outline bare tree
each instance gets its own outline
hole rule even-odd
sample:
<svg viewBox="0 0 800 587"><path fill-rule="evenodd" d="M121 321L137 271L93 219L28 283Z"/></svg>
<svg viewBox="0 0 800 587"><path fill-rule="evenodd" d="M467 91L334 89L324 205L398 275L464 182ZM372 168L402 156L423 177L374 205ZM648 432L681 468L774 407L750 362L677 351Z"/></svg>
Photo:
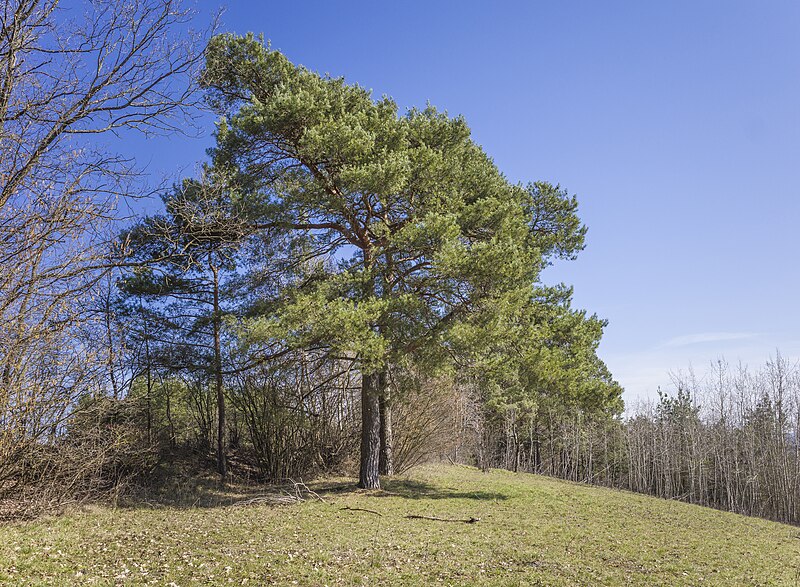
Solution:
<svg viewBox="0 0 800 587"><path fill-rule="evenodd" d="M12 463L12 451L24 450L25 443L58 434L60 424L71 411L78 396L98 387L103 370L92 366L97 362L81 338L89 324L85 311L92 289L108 268L107 252L101 245L116 202L135 175L133 163L102 144L131 132L162 133L183 129L196 102L194 75L202 54L202 38L188 30L191 14L179 0L0 0L0 470Z"/></svg>
<svg viewBox="0 0 800 587"><path fill-rule="evenodd" d="M660 393L658 402L634 407L626 420L585 412L579 409L540 405L537 416L530 420L531 430L527 443L520 429L526 422L513 407L498 415L484 412L480 426L485 430L480 443L473 443L473 460L479 464L532 471L576 481L606 485L795 524L800 523L800 369L779 354L760 369L752 371L741 365L733 368L721 359L700 379L692 372L673 375L675 394Z"/></svg>

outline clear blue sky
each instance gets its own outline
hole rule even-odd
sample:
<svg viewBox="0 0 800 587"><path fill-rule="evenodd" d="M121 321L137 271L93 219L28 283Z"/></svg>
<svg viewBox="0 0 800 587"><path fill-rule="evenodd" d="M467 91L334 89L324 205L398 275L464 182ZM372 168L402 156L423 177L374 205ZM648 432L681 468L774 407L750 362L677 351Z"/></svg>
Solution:
<svg viewBox="0 0 800 587"><path fill-rule="evenodd" d="M476 139L512 181L545 180L561 184L579 196L582 217L589 228L587 247L578 260L546 270L545 281L564 281L575 285L575 304L610 320L600 353L625 389L627 402L654 395L658 385L669 388L669 372L693 366L700 373L717 357L759 365L779 348L784 355L800 358L800 249L797 240L800 211L800 3L793 1L543 2L305 2L229 2L221 30L261 33L294 61L394 97L403 108L428 102L466 118ZM210 138L195 140L176 138L131 145L155 173L169 173L202 159ZM198 5L206 18L219 4L202 0Z"/></svg>

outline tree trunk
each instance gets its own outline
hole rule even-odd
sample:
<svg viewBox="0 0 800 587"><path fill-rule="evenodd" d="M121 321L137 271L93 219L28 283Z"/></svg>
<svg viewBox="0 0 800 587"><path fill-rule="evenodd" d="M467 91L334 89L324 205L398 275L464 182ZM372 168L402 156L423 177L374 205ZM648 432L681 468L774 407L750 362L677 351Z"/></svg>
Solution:
<svg viewBox="0 0 800 587"><path fill-rule="evenodd" d="M176 447L176 442L175 427L172 415L171 404L171 393L168 387L164 386L162 380L162 386L165 390L166 410L166 417L168 422L169 430L169 445L172 450Z"/></svg>
<svg viewBox="0 0 800 587"><path fill-rule="evenodd" d="M379 472L380 438L380 419L381 373L373 373L369 374L362 374L362 424L359 487L366 489L380 489Z"/></svg>
<svg viewBox="0 0 800 587"><path fill-rule="evenodd" d="M227 464L225 452L225 407L222 372L221 347L220 335L221 321L219 298L219 271L209 258L209 262L213 275L213 325L214 347L214 368L217 409L217 470L224 482L227 475Z"/></svg>
<svg viewBox="0 0 800 587"><path fill-rule="evenodd" d="M119 399L119 388L116 378L114 361L115 359L113 332L111 303L110 299L111 293L107 291L105 295L104 316L106 330L107 360L107 364L109 373L109 377L112 389L112 395L115 400Z"/></svg>
<svg viewBox="0 0 800 587"><path fill-rule="evenodd" d="M152 388L153 390L150 352L149 343L149 339L145 338L146 360L147 365L146 370L146 424L148 444L152 444Z"/></svg>
<svg viewBox="0 0 800 587"><path fill-rule="evenodd" d="M379 382L381 386L382 392L379 397L380 427L380 448L379 469L380 475L394 475L393 438L391 403L391 399L389 396L389 388L387 384L387 376L386 372L381 372L379 376Z"/></svg>
<svg viewBox="0 0 800 587"><path fill-rule="evenodd" d="M149 323L145 317L141 298L139 304L140 313L143 319L146 369L146 425L148 445L152 445L152 391L153 387L152 380L152 365L149 341L150 334Z"/></svg>

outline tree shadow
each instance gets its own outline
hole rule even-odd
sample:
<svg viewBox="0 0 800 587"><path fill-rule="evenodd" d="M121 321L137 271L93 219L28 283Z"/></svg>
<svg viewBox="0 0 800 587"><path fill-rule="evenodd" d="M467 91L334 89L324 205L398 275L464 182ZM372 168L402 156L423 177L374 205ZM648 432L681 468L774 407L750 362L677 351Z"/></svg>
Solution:
<svg viewBox="0 0 800 587"><path fill-rule="evenodd" d="M353 482L333 481L335 482L321 481L312 484L312 488L323 497L328 496L360 493L375 497L400 497L406 499L465 499L495 501L507 500L508 496L502 493L483 491L463 491L451 488L445 488L414 480L399 478L382 479L382 489L373 491L358 490Z"/></svg>
<svg viewBox="0 0 800 587"><path fill-rule="evenodd" d="M407 479L387 479L384 483L384 490L376 495L384 497L398 496L407 499L462 499L500 501L508 499L506 494L488 491L465 491L453 488L436 486L419 481Z"/></svg>
<svg viewBox="0 0 800 587"><path fill-rule="evenodd" d="M226 507L244 503L267 495L287 495L291 489L283 485L277 485L233 483L221 484L214 475L197 475L188 477L171 479L165 482L156 483L135 489L123 497L116 506L133 509L181 509Z"/></svg>
<svg viewBox="0 0 800 587"><path fill-rule="evenodd" d="M325 499L351 495L363 495L380 498L393 497L407 499L503 501L509 499L508 495L494 491L466 491L460 488L445 487L403 477L383 478L381 490L364 490L356 488L356 480L349 478L323 478L303 483L299 478L297 486L285 479L283 483L260 483L241 478L233 477L225 485L220 483L218 476L210 472L201 473L173 469L154 476L146 483L125 495L114 505L128 509L167 509L216 508L243 505L286 505L302 501L314 501L319 497ZM293 502L292 496L300 498Z"/></svg>

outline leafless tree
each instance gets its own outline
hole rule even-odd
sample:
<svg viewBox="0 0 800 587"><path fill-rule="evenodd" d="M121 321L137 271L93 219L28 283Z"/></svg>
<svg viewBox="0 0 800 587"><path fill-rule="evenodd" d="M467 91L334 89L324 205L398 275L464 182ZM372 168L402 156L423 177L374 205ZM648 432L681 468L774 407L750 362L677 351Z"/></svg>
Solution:
<svg viewBox="0 0 800 587"><path fill-rule="evenodd" d="M126 193L135 174L135 164L115 152L114 142L133 133L168 133L185 128L197 100L193 78L202 56L203 36L189 31L191 14L179 0L0 0L0 471L9 468L25 445L58 434L62 420L72 412L77 396L98 387L103 370L94 368L99 360L81 338L89 326L87 312L94 287L109 267L106 250L101 246L118 198Z"/></svg>
<svg viewBox="0 0 800 587"><path fill-rule="evenodd" d="M673 375L674 394L662 393L658 401L633 406L625 420L542 403L531 419L512 408L499 415L483 412L481 442L471 444L473 460L480 465L542 473L575 481L605 485L796 524L800 522L800 369L779 354L760 369L751 370L741 365L733 367L722 361L715 362L702 378L691 372ZM461 438L475 435L462 428Z"/></svg>

